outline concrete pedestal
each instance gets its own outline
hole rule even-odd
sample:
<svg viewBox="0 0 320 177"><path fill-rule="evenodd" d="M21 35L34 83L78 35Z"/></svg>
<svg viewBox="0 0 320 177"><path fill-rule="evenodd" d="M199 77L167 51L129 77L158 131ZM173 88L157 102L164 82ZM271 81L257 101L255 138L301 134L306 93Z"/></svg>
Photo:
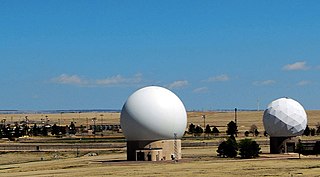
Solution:
<svg viewBox="0 0 320 177"><path fill-rule="evenodd" d="M171 160L176 160L181 159L181 140L158 140L156 141L127 141L127 160L130 161L152 161Z"/></svg>
<svg viewBox="0 0 320 177"><path fill-rule="evenodd" d="M287 153L294 152L296 145L298 141L298 138L294 137L270 137L270 153L273 154Z"/></svg>

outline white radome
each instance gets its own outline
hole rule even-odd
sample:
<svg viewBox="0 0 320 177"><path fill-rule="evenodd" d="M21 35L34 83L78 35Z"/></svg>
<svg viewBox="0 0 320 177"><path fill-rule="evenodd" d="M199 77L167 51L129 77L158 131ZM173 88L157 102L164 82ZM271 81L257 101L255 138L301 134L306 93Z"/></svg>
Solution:
<svg viewBox="0 0 320 177"><path fill-rule="evenodd" d="M128 141L145 140L158 140L180 138L184 135L185 129L187 125L187 114L184 106L182 102L174 93L167 89L157 86L149 86L138 90L131 95L127 100L122 109L120 118L120 122L122 130L125 136Z"/></svg>
<svg viewBox="0 0 320 177"><path fill-rule="evenodd" d="M307 115L302 105L296 101L292 99L288 98L282 98L275 100L269 104L267 108L264 112L263 118L263 122L266 132L272 137L289 137L298 136L302 135L307 125Z"/></svg>

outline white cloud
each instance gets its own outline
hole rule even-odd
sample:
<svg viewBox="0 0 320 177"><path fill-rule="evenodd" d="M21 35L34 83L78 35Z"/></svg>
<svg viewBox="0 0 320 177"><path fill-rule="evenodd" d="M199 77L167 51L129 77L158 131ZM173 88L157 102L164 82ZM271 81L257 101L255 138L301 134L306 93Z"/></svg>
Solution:
<svg viewBox="0 0 320 177"><path fill-rule="evenodd" d="M120 75L118 75L114 76L108 77L104 79L98 80L95 82L99 85L112 85L119 84L125 82L126 79L124 78Z"/></svg>
<svg viewBox="0 0 320 177"><path fill-rule="evenodd" d="M128 85L137 84L141 82L142 82L142 74L137 74L132 77L124 77L120 75L112 76L108 77L104 79L92 80L86 80L82 78L77 75L73 75L61 74L61 75L57 77L52 79L53 82L59 84L68 84L75 85L92 87L93 86L111 86Z"/></svg>
<svg viewBox="0 0 320 177"><path fill-rule="evenodd" d="M283 70L289 71L302 70L308 70L309 68L306 64L306 62L304 61L300 61L302 62L291 63L293 64L288 64L283 67Z"/></svg>
<svg viewBox="0 0 320 177"><path fill-rule="evenodd" d="M311 84L311 81L305 80L303 80L297 83L298 86L303 86Z"/></svg>
<svg viewBox="0 0 320 177"><path fill-rule="evenodd" d="M229 76L225 74L221 74L223 75L215 76L211 77L204 81L209 82L222 82L230 80Z"/></svg>
<svg viewBox="0 0 320 177"><path fill-rule="evenodd" d="M61 75L57 77L52 79L53 82L60 84L68 84L79 85L83 85L87 84L87 81L81 78L77 75L73 75L61 74Z"/></svg>
<svg viewBox="0 0 320 177"><path fill-rule="evenodd" d="M272 85L276 83L276 81L274 80L265 80L263 81L256 81L252 84L259 86L263 86Z"/></svg>
<svg viewBox="0 0 320 177"><path fill-rule="evenodd" d="M175 89L182 88L188 85L190 83L186 80L178 80L180 81L175 81L172 83L166 86L170 89Z"/></svg>
<svg viewBox="0 0 320 177"><path fill-rule="evenodd" d="M197 88L192 91L195 93L206 93L210 90L206 87L199 87L201 88Z"/></svg>
<svg viewBox="0 0 320 177"><path fill-rule="evenodd" d="M124 85L138 84L139 83L142 81L142 74L137 74L132 77L130 77L126 78L120 75L113 76L105 78L106 79L97 80L95 83L95 84L100 85L107 86Z"/></svg>

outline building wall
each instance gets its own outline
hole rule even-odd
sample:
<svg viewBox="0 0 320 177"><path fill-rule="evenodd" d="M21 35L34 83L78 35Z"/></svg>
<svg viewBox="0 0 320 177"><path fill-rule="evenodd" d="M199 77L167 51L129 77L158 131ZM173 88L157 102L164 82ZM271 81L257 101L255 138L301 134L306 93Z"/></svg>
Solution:
<svg viewBox="0 0 320 177"><path fill-rule="evenodd" d="M137 157L136 158L137 161L158 161L163 160L162 157L163 159L162 149L148 149L146 150L137 150L136 153ZM138 153L142 153L143 154L143 158L139 157Z"/></svg>
<svg viewBox="0 0 320 177"><path fill-rule="evenodd" d="M181 159L181 140L159 140L155 141L127 141L127 160L132 161L136 161L137 159L137 153L140 152L144 152L146 156L149 152L151 155L152 161L161 160L174 160L172 159L176 153L177 157L174 158L177 159ZM148 160L148 157L144 158ZM158 154L158 159L157 157Z"/></svg>
<svg viewBox="0 0 320 177"><path fill-rule="evenodd" d="M294 144L294 148L295 148L298 142L298 138L296 137L270 137L270 153L273 154L288 153L289 148L290 149L288 145L290 144Z"/></svg>

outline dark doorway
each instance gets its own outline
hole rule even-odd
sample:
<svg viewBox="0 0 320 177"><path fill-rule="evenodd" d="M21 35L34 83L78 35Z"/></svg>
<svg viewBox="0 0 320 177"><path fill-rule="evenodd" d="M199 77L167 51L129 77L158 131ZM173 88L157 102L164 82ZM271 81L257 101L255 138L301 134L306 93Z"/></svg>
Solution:
<svg viewBox="0 0 320 177"><path fill-rule="evenodd" d="M137 161L144 161L145 160L144 157L144 152L137 152Z"/></svg>
<svg viewBox="0 0 320 177"><path fill-rule="evenodd" d="M150 153L149 152L147 156L148 160L148 161L152 161L152 157Z"/></svg>
<svg viewBox="0 0 320 177"><path fill-rule="evenodd" d="M293 153L295 150L295 143L293 142L288 142L287 144L286 142L287 149L287 153Z"/></svg>

